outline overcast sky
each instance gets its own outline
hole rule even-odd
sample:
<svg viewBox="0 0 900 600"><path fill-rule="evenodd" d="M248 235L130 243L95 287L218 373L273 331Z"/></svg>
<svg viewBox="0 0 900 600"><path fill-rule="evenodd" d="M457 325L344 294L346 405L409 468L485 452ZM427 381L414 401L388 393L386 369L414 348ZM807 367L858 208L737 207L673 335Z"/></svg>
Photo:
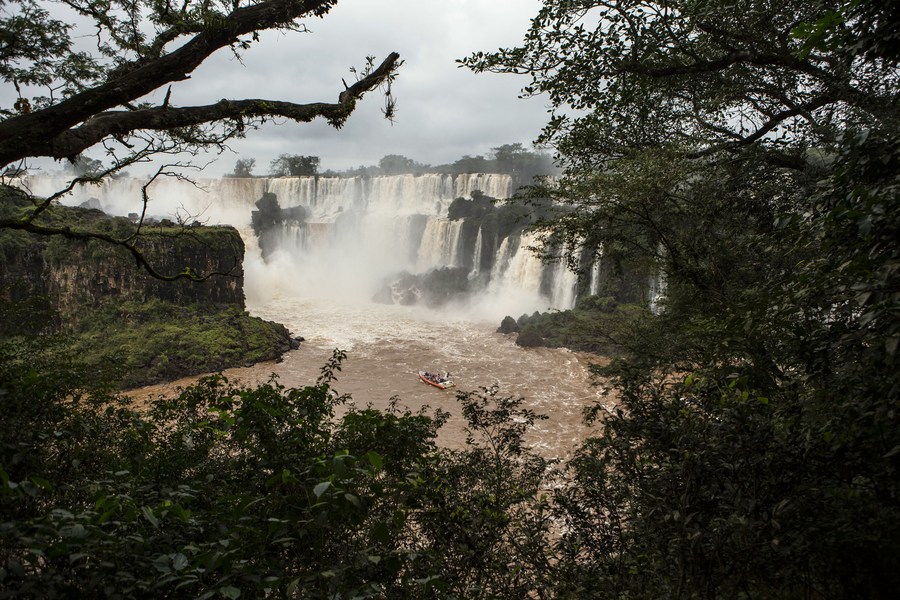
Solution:
<svg viewBox="0 0 900 600"><path fill-rule="evenodd" d="M400 154L431 165L454 161L464 155L488 154L492 147L517 141L529 146L548 119L545 98L519 99L517 95L528 79L512 75L476 74L459 67L454 61L478 50L488 51L519 44L541 4L540 0L341 0L328 16L306 22L311 33L267 33L243 55L243 66L226 50L218 52L197 70L191 80L175 86L171 102L181 106L242 97L290 100L295 102L334 101L343 88L342 79L353 82L350 66L363 66L365 55L375 55L377 64L392 51L397 51L405 62L393 89L398 111L394 125L382 118L383 97L374 91L365 97L343 128L337 131L321 120L310 124L281 123L268 125L231 144L237 154L226 154L208 169L210 177L231 171L238 156L257 158L256 174L265 174L270 160L282 153L321 156L321 170L376 164L385 154ZM161 102L162 90L153 98Z"/></svg>

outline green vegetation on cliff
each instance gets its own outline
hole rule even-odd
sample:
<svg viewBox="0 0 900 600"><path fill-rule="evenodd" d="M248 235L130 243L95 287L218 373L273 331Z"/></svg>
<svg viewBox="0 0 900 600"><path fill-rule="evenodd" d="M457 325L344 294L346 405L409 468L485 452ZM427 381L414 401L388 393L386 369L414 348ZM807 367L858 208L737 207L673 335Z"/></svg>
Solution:
<svg viewBox="0 0 900 600"><path fill-rule="evenodd" d="M606 356L613 356L620 353L626 340L633 334L632 325L638 320L649 315L647 308L636 304L619 304L611 297L588 296L579 301L575 309L523 315L514 321L516 327L510 327L506 332L518 331L517 344L524 347L536 347L541 346L555 348L564 347L572 350L589 352Z"/></svg>
<svg viewBox="0 0 900 600"><path fill-rule="evenodd" d="M132 387L176 379L188 375L216 372L227 368L276 359L291 348L290 335L285 326L248 315L240 306L224 306L180 305L154 299L146 302L109 300L79 320L77 328L69 334L72 350L79 354L87 367L107 374L124 387Z"/></svg>
<svg viewBox="0 0 900 600"><path fill-rule="evenodd" d="M160 281L139 268L128 250L97 240L79 241L60 236L37 236L22 231L0 230L0 251L4 259L0 269L0 336L52 335L65 337L72 349L98 377L107 377L123 386L135 386L277 358L291 346L290 333L281 325L249 316L244 309L242 268L243 244L236 230L229 227L182 227L166 222L146 227L137 243L141 251L159 269L175 273L189 268L226 274L201 281ZM128 219L108 216L97 210L53 206L40 217L42 223L74 230L85 227L120 238L132 235L137 227ZM27 206L28 200L11 188L3 188L4 199L0 207L7 216Z"/></svg>

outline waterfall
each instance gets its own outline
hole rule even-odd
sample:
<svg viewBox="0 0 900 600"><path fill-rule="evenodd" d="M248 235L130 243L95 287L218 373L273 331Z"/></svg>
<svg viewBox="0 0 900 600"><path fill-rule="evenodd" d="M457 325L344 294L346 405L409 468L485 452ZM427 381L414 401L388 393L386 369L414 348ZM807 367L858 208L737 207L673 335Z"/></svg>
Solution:
<svg viewBox="0 0 900 600"><path fill-rule="evenodd" d="M195 184L170 177L160 177L150 185L150 215L170 218L180 206L190 211L207 211L210 217L217 217L224 213L230 216L236 208L248 212L265 191L275 193L282 208L304 206L314 221L329 221L348 210L389 213L395 215L423 214L433 216L444 216L450 203L457 197L470 197L475 190L498 199L508 199L511 193L512 177L502 174L426 174L364 177L297 177L196 179ZM82 185L73 190L63 202L68 205L78 205L93 197L98 199L107 213L124 216L140 210L141 189L147 179L124 177L115 179L106 179L99 185ZM19 184L39 196L48 196L65 187L73 177L64 175L31 175L21 179Z"/></svg>
<svg viewBox="0 0 900 600"><path fill-rule="evenodd" d="M490 197L500 199L507 199L511 192L510 188L511 182L509 176L493 174L461 174L456 176L455 184L453 194L453 198L460 197L471 197L474 191L480 191Z"/></svg>
<svg viewBox="0 0 900 600"><path fill-rule="evenodd" d="M482 228L480 225L476 237L472 268L468 275L468 280L474 280L479 276L482 253L482 246L483 242L482 235Z"/></svg>
<svg viewBox="0 0 900 600"><path fill-rule="evenodd" d="M560 309L567 309L574 307L578 279L577 274L568 268L564 260L560 260L547 266L549 295L550 304L551 308Z"/></svg>
<svg viewBox="0 0 900 600"><path fill-rule="evenodd" d="M332 224L326 223L299 223L287 225L280 232L279 246L287 252L309 252L318 249L331 247Z"/></svg>
<svg viewBox="0 0 900 600"><path fill-rule="evenodd" d="M662 303L665 297L667 282L665 276L662 272L649 276L648 294L648 302L650 310L654 315L658 315L662 313L663 309Z"/></svg>
<svg viewBox="0 0 900 600"><path fill-rule="evenodd" d="M595 296L598 295L600 287L600 259L596 258L592 264L590 274L589 295Z"/></svg>
<svg viewBox="0 0 900 600"><path fill-rule="evenodd" d="M420 272L439 267L454 267L459 266L460 259L459 254L460 236L463 224L462 220L453 221L445 219L431 218L427 222L418 253L417 268Z"/></svg>
<svg viewBox="0 0 900 600"><path fill-rule="evenodd" d="M507 237L503 239L497 252L496 259L491 271L490 279L495 288L503 277L508 267L513 254L518 247L518 238Z"/></svg>
<svg viewBox="0 0 900 600"><path fill-rule="evenodd" d="M476 295L492 298L492 310L526 311L569 308L574 300L575 275L560 264L545 265L529 248L539 242L533 234L517 234L494 241L479 223L474 243L464 235L466 220L446 218L449 205L458 197L471 198L476 191L497 199L510 198L512 177L501 174L429 174L388 176L241 178L201 179L193 183L173 178L160 178L148 186L147 218L193 219L209 225L232 224L247 238L251 213L264 192L274 193L282 210L302 206L302 221L289 220L267 231L264 240L245 240L248 248L254 248L246 269L278 270L278 275L266 276L248 272L246 285L264 285L292 293L369 300L386 279L402 271L423 275L442 267L472 267L459 285L472 282L465 291L477 303ZM142 211L141 190L148 180L128 177L104 180L100 185L79 186L61 200L65 204L78 206L94 197L109 214L126 216ZM37 195L47 196L67 186L70 176L28 176L20 183ZM484 256L483 252L499 242L496 258ZM490 272L481 272L482 263L492 265ZM459 279L443 279L446 286ZM491 318L503 317L492 311Z"/></svg>
<svg viewBox="0 0 900 600"><path fill-rule="evenodd" d="M539 291L544 266L539 257L534 254L528 247L532 243L537 241L532 234L523 234L518 240L510 241L510 237L504 240L498 252L498 259L492 272L491 283L493 291L507 291L513 289L534 293Z"/></svg>

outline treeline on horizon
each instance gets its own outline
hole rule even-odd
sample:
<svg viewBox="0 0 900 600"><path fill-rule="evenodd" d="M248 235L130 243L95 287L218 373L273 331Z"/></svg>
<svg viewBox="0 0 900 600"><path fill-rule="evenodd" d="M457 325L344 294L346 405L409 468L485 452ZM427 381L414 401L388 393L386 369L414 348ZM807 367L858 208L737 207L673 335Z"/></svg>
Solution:
<svg viewBox="0 0 900 600"><path fill-rule="evenodd" d="M474 156L466 155L451 163L436 165L424 164L403 155L391 154L383 156L376 165L360 166L342 170L325 169L320 171L321 161L319 156L283 154L270 162L267 173L254 173L257 168L257 159L241 157L237 160L233 170L222 177L229 178L308 176L341 177L405 175L419 175L433 173L445 174L488 173L510 174L519 182L529 182L535 177L555 174L559 172L551 156L545 153L529 150L520 143L511 143L492 148L488 156L478 155Z"/></svg>

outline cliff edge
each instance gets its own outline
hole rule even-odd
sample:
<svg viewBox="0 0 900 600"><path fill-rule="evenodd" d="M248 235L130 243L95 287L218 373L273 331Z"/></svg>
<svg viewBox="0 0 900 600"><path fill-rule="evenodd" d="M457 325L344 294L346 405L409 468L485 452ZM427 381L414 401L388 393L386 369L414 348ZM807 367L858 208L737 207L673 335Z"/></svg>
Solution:
<svg viewBox="0 0 900 600"><path fill-rule="evenodd" d="M86 366L120 387L131 387L278 358L293 346L290 332L282 325L249 316L245 309L242 266L244 245L236 229L229 227L181 226L164 222L145 227L137 247L159 273L174 274L189 268L202 273L224 273L199 282L184 280L168 282L149 276L126 249L97 240L86 242L69 240L62 236L41 236L13 230L0 230L0 337L47 336L64 339ZM96 209L54 206L45 219L51 224L105 232L117 238L124 238L136 228L129 219L109 216ZM0 188L0 210L5 218L14 217L27 201L11 188Z"/></svg>

